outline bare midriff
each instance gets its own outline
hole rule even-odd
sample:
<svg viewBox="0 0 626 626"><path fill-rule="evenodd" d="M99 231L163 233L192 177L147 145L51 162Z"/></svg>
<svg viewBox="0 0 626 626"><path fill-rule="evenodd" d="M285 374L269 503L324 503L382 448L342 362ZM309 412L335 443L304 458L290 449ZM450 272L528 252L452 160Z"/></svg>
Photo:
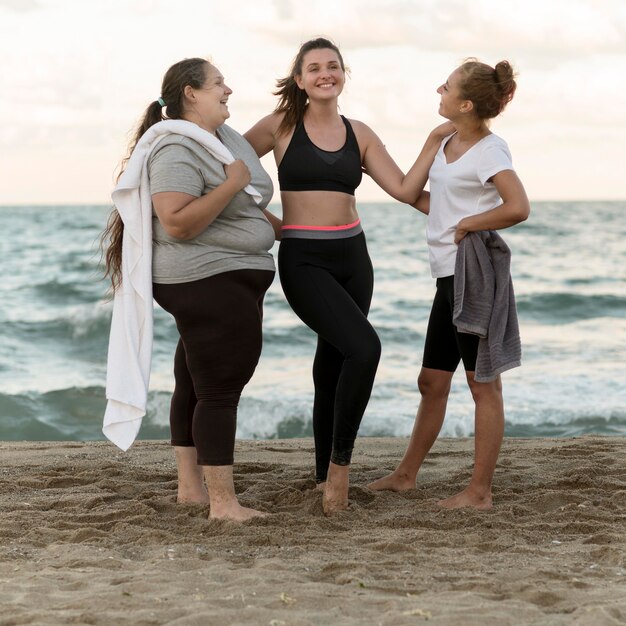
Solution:
<svg viewBox="0 0 626 626"><path fill-rule="evenodd" d="M332 191L281 191L281 197L283 212L283 226L340 226L353 223L359 219L354 196L344 193Z"/></svg>

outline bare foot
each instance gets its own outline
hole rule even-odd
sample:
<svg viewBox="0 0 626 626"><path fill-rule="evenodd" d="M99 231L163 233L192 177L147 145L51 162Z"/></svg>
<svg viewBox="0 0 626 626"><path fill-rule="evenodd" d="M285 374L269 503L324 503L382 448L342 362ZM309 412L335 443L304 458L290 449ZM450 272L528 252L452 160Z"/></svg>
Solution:
<svg viewBox="0 0 626 626"><path fill-rule="evenodd" d="M182 504L209 504L209 497L207 492L194 494L188 493L183 494L179 491L177 498L177 503Z"/></svg>
<svg viewBox="0 0 626 626"><path fill-rule="evenodd" d="M415 489L415 478L411 478L405 474L398 473L394 471L390 474L379 479L366 486L371 490L390 490L396 492L406 491L408 490Z"/></svg>
<svg viewBox="0 0 626 626"><path fill-rule="evenodd" d="M329 468L329 473L324 487L322 503L324 514L330 516L334 514L348 509L349 471L350 465L343 466L337 465L331 462Z"/></svg>
<svg viewBox="0 0 626 626"><path fill-rule="evenodd" d="M237 522L243 522L256 517L265 517L269 514L257 510L241 506L239 503L233 503L228 505L217 507L215 506L211 508L209 515L209 519L222 519Z"/></svg>
<svg viewBox="0 0 626 626"><path fill-rule="evenodd" d="M324 491L326 485L326 481L318 483L317 483L314 489L318 491Z"/></svg>
<svg viewBox="0 0 626 626"><path fill-rule="evenodd" d="M329 494L329 490L327 488L324 492L322 503L324 514L327 516L331 516L339 512L347 510L349 507L347 492L344 498L342 495Z"/></svg>
<svg viewBox="0 0 626 626"><path fill-rule="evenodd" d="M473 508L479 510L488 510L494 507L493 505L491 492L482 493L472 490L469 487L458 494L449 498L439 501L438 505L444 508L450 509L463 508Z"/></svg>

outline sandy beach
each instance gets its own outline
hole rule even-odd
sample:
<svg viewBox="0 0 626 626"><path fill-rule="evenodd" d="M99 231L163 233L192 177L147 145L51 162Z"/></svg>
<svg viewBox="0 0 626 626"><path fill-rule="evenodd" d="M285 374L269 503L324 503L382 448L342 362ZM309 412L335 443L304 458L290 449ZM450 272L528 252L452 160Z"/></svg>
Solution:
<svg viewBox="0 0 626 626"><path fill-rule="evenodd" d="M456 492L471 474L472 440L451 438L437 442L421 474L416 491L372 493L363 486L394 467L407 442L402 439L360 438L354 459L350 511L326 519L322 513L320 492L314 489L312 440L238 441L235 485L243 503L274 514L242 525L208 519L205 507L176 504L175 464L168 442L138 442L125 454L108 443L0 442L0 624L266 625L369 624L549 625L568 624L601 626L626 623L626 439L586 436L572 439L506 439L496 474L493 511L440 510L435 501Z"/></svg>

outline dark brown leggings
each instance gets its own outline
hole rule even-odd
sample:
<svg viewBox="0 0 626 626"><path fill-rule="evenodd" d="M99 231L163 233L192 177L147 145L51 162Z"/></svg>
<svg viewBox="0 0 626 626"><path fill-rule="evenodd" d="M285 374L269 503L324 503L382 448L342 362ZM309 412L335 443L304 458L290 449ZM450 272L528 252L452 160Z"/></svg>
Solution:
<svg viewBox="0 0 626 626"><path fill-rule="evenodd" d="M160 306L174 316L180 336L174 359L175 389L172 397L170 413L171 443L175 446L196 446L199 465L233 465L238 402L243 389L252 376L260 356L262 345L262 321L264 296L274 277L273 271L247 269L226 272L203 279L186 283L153 285L153 296Z"/></svg>

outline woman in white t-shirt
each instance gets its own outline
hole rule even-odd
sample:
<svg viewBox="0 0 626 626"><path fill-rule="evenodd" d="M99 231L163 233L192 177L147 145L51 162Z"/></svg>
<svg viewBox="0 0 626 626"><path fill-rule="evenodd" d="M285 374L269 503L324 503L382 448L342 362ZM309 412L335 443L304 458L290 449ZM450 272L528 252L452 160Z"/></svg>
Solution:
<svg viewBox="0 0 626 626"><path fill-rule="evenodd" d="M472 507L485 510L492 507L492 481L504 431L504 413L500 375L493 382L479 383L474 380L478 342L478 336L458 332L452 321L454 301L454 274L458 243L470 232L508 228L527 219L530 209L524 187L513 169L510 152L505 141L489 131L488 121L499 114L513 97L516 87L513 70L507 61L502 61L494 68L470 58L453 72L437 90L441 97L439 113L455 125L457 132L444 139L430 170L430 198L424 193L414 206L428 215L427 237L432 275L437 279L437 289L429 321L422 367L418 380L421 400L409 445L401 462L393 473L372 483L369 488L399 491L415 488L416 477L423 461L439 434L444 418L453 374L462 359L475 405L475 464L469 485L459 493L438 503L447 508Z"/></svg>

